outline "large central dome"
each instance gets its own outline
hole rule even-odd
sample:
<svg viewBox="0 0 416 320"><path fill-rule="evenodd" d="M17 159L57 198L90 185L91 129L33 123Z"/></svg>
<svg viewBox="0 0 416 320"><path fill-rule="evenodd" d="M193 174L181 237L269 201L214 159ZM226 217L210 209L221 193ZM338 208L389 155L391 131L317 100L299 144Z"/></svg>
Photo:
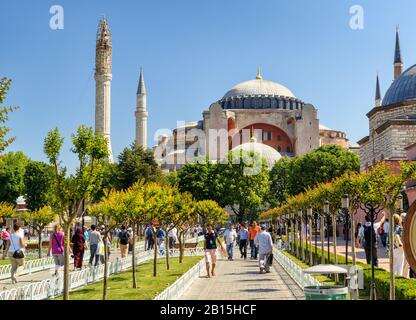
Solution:
<svg viewBox="0 0 416 320"><path fill-rule="evenodd" d="M228 91L223 97L223 99L240 96L252 96L256 95L269 96L280 96L284 97L295 98L294 94L287 88L279 84L272 81L260 79L255 79L240 83L235 86Z"/></svg>

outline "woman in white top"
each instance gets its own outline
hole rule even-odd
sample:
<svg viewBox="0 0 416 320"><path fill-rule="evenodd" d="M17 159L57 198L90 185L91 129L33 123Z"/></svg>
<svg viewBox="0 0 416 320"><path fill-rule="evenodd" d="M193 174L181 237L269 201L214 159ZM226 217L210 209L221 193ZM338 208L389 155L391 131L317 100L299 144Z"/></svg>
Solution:
<svg viewBox="0 0 416 320"><path fill-rule="evenodd" d="M24 237L21 233L19 224L15 223L13 227L14 231L11 235L9 241L8 239L6 248L5 255L8 254L11 264L11 275L12 283L17 283L16 277L19 270L23 268L24 264L24 258L15 258L14 256L16 251L23 251L24 253L25 248L25 244Z"/></svg>

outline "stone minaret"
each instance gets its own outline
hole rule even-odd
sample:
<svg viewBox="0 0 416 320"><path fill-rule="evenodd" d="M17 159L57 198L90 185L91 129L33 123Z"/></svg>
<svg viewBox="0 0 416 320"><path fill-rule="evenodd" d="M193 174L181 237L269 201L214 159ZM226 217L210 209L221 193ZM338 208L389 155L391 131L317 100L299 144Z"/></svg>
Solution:
<svg viewBox="0 0 416 320"><path fill-rule="evenodd" d="M136 118L136 146L142 146L145 150L147 147L147 119L148 117L146 95L147 97L144 81L143 69L141 67L139 81L136 97L137 97L135 116Z"/></svg>
<svg viewBox="0 0 416 320"><path fill-rule="evenodd" d="M96 92L95 126L95 131L98 133L102 133L108 142L109 156L108 161L113 163L113 158L111 145L110 130L111 95L112 65L112 46L111 35L107 20L103 17L99 24L96 42L96 65L95 70Z"/></svg>
<svg viewBox="0 0 416 320"><path fill-rule="evenodd" d="M400 43L399 38L399 34L398 25L396 28L396 40L395 47L394 66L394 80L395 80L402 74L403 70L403 64L401 54Z"/></svg>
<svg viewBox="0 0 416 320"><path fill-rule="evenodd" d="M377 73L376 87L375 100L375 106L378 107L382 105L381 90L380 91L379 77Z"/></svg>

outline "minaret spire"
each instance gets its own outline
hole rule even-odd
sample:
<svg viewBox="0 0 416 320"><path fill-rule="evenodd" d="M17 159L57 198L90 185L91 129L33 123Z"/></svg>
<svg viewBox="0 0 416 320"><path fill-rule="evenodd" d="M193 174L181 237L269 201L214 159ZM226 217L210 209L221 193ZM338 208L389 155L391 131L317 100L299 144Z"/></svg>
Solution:
<svg viewBox="0 0 416 320"><path fill-rule="evenodd" d="M147 147L147 120L148 116L147 107L147 94L145 85L144 81L144 77L143 68L141 67L140 71L138 87L136 95L137 100L136 105L136 110L135 114L136 120L136 146L140 146L146 149Z"/></svg>
<svg viewBox="0 0 416 320"><path fill-rule="evenodd" d="M96 96L95 119L95 132L103 134L107 141L109 154L108 161L113 163L113 158L111 145L110 128L111 104L111 91L112 69L112 43L111 34L108 23L105 17L102 17L99 24L97 33L96 44L95 78L96 84Z"/></svg>
<svg viewBox="0 0 416 320"><path fill-rule="evenodd" d="M394 80L395 80L402 74L403 68L403 63L401 53L400 43L399 36L399 27L397 24L396 29L396 40L395 45L394 64Z"/></svg>
<svg viewBox="0 0 416 320"><path fill-rule="evenodd" d="M380 91L379 76L377 72L376 86L375 101L375 106L378 107L382 105L381 90Z"/></svg>

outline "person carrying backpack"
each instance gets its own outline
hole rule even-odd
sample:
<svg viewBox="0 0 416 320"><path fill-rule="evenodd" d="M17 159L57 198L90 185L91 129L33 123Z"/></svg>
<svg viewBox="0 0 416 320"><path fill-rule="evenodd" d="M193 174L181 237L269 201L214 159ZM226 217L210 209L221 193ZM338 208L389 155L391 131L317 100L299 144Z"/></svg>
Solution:
<svg viewBox="0 0 416 320"><path fill-rule="evenodd" d="M154 246L153 232L153 226L151 225L147 228L146 232L147 242L148 245L147 250L152 250Z"/></svg>
<svg viewBox="0 0 416 320"><path fill-rule="evenodd" d="M373 264L378 267L378 260L376 242L376 235L375 230L371 228L371 223L370 219L366 214L365 218L366 222L365 223L361 228L359 232L358 237L359 237L361 246L364 248L366 257L367 264L371 264L371 248L373 252ZM371 236L373 237L372 242L372 247L371 244Z"/></svg>
<svg viewBox="0 0 416 320"><path fill-rule="evenodd" d="M118 235L118 242L120 247L120 251L121 257L122 258L126 257L128 252L128 246L130 242L130 235L126 229L126 228L123 224L121 227L121 230Z"/></svg>

